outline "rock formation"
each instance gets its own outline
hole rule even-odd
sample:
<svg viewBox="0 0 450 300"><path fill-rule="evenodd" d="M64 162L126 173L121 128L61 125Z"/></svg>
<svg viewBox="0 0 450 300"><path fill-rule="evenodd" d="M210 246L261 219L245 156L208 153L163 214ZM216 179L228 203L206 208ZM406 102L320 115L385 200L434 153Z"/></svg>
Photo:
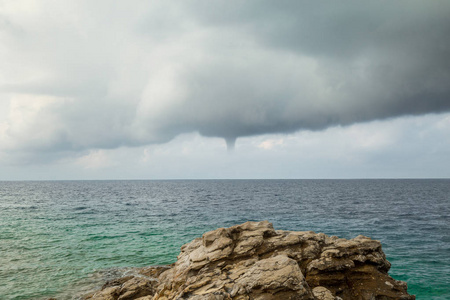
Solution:
<svg viewBox="0 0 450 300"><path fill-rule="evenodd" d="M96 300L164 300L181 299L204 300L272 300L301 300L305 299L330 300L386 300L390 299L407 300L416 298L408 293L406 283L395 280L388 275L390 265L382 251L380 242L363 236L348 240L309 231L302 232L275 230L270 222L249 222L228 228L221 228L207 233L182 247L177 262L169 266L140 268L138 276L130 276L107 282L101 290L88 295L85 299Z"/></svg>

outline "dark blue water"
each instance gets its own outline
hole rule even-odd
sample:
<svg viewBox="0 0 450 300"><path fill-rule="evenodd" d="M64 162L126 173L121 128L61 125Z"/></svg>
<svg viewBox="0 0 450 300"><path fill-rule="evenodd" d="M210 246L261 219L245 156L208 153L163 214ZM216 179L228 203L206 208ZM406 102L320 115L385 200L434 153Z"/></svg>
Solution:
<svg viewBox="0 0 450 300"><path fill-rule="evenodd" d="M450 180L206 180L202 181L73 181L51 182L0 182L0 298L5 300L20 299L39 299L56 295L61 299L73 299L82 291L100 284L104 274L112 274L121 267L173 263L181 245L209 230L230 226L250 220L270 220L276 229L297 230L309 230L349 238L362 234L380 240L392 267L390 273L395 279L407 281L410 293L416 294L418 299L450 299Z"/></svg>

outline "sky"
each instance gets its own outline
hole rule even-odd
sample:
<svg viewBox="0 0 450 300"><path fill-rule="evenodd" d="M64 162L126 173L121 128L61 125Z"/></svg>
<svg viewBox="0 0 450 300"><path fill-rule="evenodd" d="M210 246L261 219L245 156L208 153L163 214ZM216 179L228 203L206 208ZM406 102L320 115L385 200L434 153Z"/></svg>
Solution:
<svg viewBox="0 0 450 300"><path fill-rule="evenodd" d="M132 1L0 0L0 180L177 179L356 178L450 178L450 1L392 1L229 1Z"/></svg>

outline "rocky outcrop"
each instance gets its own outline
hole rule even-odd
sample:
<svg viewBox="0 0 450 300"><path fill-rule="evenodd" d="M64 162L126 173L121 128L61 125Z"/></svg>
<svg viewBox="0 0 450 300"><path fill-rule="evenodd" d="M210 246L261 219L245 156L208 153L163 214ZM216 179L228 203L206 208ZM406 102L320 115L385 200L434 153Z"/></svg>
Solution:
<svg viewBox="0 0 450 300"><path fill-rule="evenodd" d="M150 267L141 269L138 275L126 277L106 283L101 290L91 294L85 299L98 300L126 300L130 299L151 300L191 299L196 300L257 300L290 300L316 299L321 300L362 300L415 299L415 296L408 295L406 283L395 280L388 275L390 265L382 251L380 242L363 236L348 240L309 231L302 232L275 230L270 222L249 222L228 228L221 228L207 233L182 247L176 263L166 267Z"/></svg>

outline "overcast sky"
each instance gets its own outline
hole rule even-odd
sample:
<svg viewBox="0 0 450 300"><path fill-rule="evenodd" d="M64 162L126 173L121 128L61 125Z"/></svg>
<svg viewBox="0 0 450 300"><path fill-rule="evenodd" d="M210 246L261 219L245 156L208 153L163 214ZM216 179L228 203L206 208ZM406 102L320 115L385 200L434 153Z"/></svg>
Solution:
<svg viewBox="0 0 450 300"><path fill-rule="evenodd" d="M95 179L304 178L450 178L450 1L229 1L40 1L0 0L0 180Z"/></svg>

